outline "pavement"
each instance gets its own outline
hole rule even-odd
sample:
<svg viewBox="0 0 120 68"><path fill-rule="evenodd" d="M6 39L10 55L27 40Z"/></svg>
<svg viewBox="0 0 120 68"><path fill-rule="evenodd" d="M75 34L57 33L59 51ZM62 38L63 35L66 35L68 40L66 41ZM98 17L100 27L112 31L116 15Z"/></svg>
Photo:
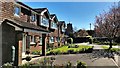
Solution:
<svg viewBox="0 0 120 68"><path fill-rule="evenodd" d="M114 60L111 58L104 57L103 54L100 54L100 50L102 52L103 49L102 49L101 45L92 44L89 46L94 46L93 53L88 53L78 54L74 54L60 55L56 55L54 56L56 59L53 64L54 65L66 65L66 63L70 61L72 64L72 66L76 66L76 62L79 61L85 62L87 65L88 66L93 68L97 68L95 67L95 66L99 66L97 67L98 68L99 67L102 66L101 68L106 67L104 68L109 68L107 67L112 68L120 68L120 58L119 60L120 56L116 55L114 56L115 58L115 60ZM29 62L32 62L42 58L44 58L44 56L39 56L41 57L31 58L33 59ZM90 45L88 43L76 43L79 44ZM22 63L23 64L27 63L27 61L25 60L23 60ZM51 57L53 55L49 56L45 56L47 57ZM117 46L116 47L117 49Z"/></svg>
<svg viewBox="0 0 120 68"><path fill-rule="evenodd" d="M84 54L75 54L63 55L59 55L55 56L56 58L56 59L53 64L56 65L66 65L68 61L69 63L69 60L72 64L72 66L76 66L76 62L79 61L85 62L87 65L88 66L116 66L112 60L108 58L98 58L100 59L95 58L91 58L86 54L88 53ZM96 59L98 60L95 60Z"/></svg>

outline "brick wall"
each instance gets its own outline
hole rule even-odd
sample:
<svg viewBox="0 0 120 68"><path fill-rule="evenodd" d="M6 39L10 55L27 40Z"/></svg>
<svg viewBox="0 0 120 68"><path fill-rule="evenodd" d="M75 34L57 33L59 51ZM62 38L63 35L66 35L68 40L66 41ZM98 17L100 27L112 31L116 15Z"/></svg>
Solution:
<svg viewBox="0 0 120 68"><path fill-rule="evenodd" d="M38 45L32 45L34 46L30 46L30 50L31 52L35 51L39 51L42 50L42 46Z"/></svg>
<svg viewBox="0 0 120 68"><path fill-rule="evenodd" d="M49 35L50 37L54 37L54 45L53 43L54 47L56 47L58 46L58 43L56 37L58 37L58 30L56 28L55 31L50 33Z"/></svg>
<svg viewBox="0 0 120 68"><path fill-rule="evenodd" d="M1 14L2 12L1 18L2 16L2 20L6 18L11 19L13 19L13 15L14 7L14 3L12 2L2 2L1 5L2 3L1 7L2 9Z"/></svg>

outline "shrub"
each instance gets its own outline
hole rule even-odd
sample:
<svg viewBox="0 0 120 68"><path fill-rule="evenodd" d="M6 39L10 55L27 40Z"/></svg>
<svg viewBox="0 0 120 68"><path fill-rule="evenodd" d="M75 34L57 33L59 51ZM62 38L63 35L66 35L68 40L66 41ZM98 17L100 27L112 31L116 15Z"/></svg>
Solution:
<svg viewBox="0 0 120 68"><path fill-rule="evenodd" d="M77 68L86 68L86 64L83 62L77 61Z"/></svg>
<svg viewBox="0 0 120 68"><path fill-rule="evenodd" d="M55 55L63 53L59 50L54 50L53 52Z"/></svg>
<svg viewBox="0 0 120 68"><path fill-rule="evenodd" d="M50 57L51 60L55 60L55 57Z"/></svg>
<svg viewBox="0 0 120 68"><path fill-rule="evenodd" d="M28 54L30 54L30 50L28 48L25 53Z"/></svg>
<svg viewBox="0 0 120 68"><path fill-rule="evenodd" d="M76 45L75 44L75 48L78 48L80 46Z"/></svg>
<svg viewBox="0 0 120 68"><path fill-rule="evenodd" d="M12 65L14 64L12 62L8 62L4 64L3 64L2 68L13 68Z"/></svg>
<svg viewBox="0 0 120 68"><path fill-rule="evenodd" d="M74 50L72 49L68 49L68 53L70 54L73 54L74 52Z"/></svg>
<svg viewBox="0 0 120 68"><path fill-rule="evenodd" d="M52 49L50 52L50 55L55 55L54 51Z"/></svg>
<svg viewBox="0 0 120 68"><path fill-rule="evenodd" d="M69 61L66 66L66 68L72 68L72 63Z"/></svg>
<svg viewBox="0 0 120 68"><path fill-rule="evenodd" d="M40 55L42 53L41 49L40 51L33 51L32 54L36 55Z"/></svg>
<svg viewBox="0 0 120 68"><path fill-rule="evenodd" d="M26 61L29 61L33 58L29 56L28 56L24 59L26 59Z"/></svg>

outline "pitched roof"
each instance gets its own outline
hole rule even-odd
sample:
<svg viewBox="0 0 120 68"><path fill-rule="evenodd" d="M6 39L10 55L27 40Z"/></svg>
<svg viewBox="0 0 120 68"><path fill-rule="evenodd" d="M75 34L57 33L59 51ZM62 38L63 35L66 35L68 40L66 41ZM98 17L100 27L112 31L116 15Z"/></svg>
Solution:
<svg viewBox="0 0 120 68"><path fill-rule="evenodd" d="M58 20L56 14L52 14L50 15L51 19L55 16L54 20L57 22L58 22Z"/></svg>
<svg viewBox="0 0 120 68"><path fill-rule="evenodd" d="M35 9L32 9L38 13L40 13L45 10L46 10L48 11L44 13L46 13L48 18L50 18L50 14L47 8L39 8Z"/></svg>
<svg viewBox="0 0 120 68"><path fill-rule="evenodd" d="M25 4L19 1L15 2L21 5L30 9L33 10L32 8Z"/></svg>
<svg viewBox="0 0 120 68"><path fill-rule="evenodd" d="M40 13L46 9L48 8L35 8L37 9L32 9L35 11L39 13Z"/></svg>
<svg viewBox="0 0 120 68"><path fill-rule="evenodd" d="M65 25L65 21L59 21L60 26L61 25Z"/></svg>
<svg viewBox="0 0 120 68"><path fill-rule="evenodd" d="M50 16L52 19L55 15L56 14L51 14Z"/></svg>

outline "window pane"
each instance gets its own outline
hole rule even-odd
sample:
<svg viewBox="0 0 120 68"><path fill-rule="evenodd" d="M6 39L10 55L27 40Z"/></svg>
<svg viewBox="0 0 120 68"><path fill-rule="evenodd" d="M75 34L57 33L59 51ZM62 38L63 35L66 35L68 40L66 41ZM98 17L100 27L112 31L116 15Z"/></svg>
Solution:
<svg viewBox="0 0 120 68"><path fill-rule="evenodd" d="M42 44L42 37L40 37L40 44Z"/></svg>
<svg viewBox="0 0 120 68"><path fill-rule="evenodd" d="M32 14L31 19L31 20L33 23L36 19L36 15L34 14Z"/></svg>
<svg viewBox="0 0 120 68"><path fill-rule="evenodd" d="M48 26L49 26L49 20L47 18L43 18L41 24L41 25Z"/></svg>
<svg viewBox="0 0 120 68"><path fill-rule="evenodd" d="M55 22L51 22L51 28L53 28L57 29L57 24Z"/></svg>
<svg viewBox="0 0 120 68"><path fill-rule="evenodd" d="M20 8L16 6L14 10L15 15L19 15L20 13Z"/></svg>
<svg viewBox="0 0 120 68"><path fill-rule="evenodd" d="M35 37L35 42L40 42L40 37L38 36Z"/></svg>
<svg viewBox="0 0 120 68"><path fill-rule="evenodd" d="M49 41L51 42L49 43L54 43L54 37L50 37Z"/></svg>
<svg viewBox="0 0 120 68"><path fill-rule="evenodd" d="M56 37L58 43L59 41L60 43L60 37Z"/></svg>

